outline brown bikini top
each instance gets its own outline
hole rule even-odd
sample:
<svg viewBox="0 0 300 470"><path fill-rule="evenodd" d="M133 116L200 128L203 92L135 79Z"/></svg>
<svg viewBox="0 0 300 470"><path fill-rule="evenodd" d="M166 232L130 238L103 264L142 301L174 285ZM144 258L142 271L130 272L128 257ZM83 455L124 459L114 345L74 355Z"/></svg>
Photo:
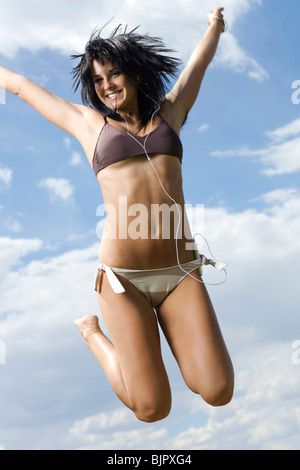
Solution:
<svg viewBox="0 0 300 470"><path fill-rule="evenodd" d="M161 154L173 156L178 158L182 162L183 149L181 141L176 133L163 118L159 125L150 133L142 137L135 135L133 137L126 132L116 128L108 123L105 118L105 123L100 132L93 157L93 167L96 177L100 170L107 166L130 157L145 154L143 147L146 137L146 150L148 154Z"/></svg>

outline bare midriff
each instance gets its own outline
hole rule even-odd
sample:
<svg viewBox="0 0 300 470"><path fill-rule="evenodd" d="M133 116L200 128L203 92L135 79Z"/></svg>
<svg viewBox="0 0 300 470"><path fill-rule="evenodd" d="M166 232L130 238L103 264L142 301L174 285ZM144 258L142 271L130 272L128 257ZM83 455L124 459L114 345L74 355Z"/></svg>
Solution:
<svg viewBox="0 0 300 470"><path fill-rule="evenodd" d="M167 155L151 155L150 157L164 187L174 201L170 199L162 187L150 163L144 155L131 157L106 167L99 172L97 177L101 188L106 211L106 224L103 232L99 249L99 261L113 267L132 269L152 269L177 265L176 246L176 232L178 240L178 253L181 264L194 259L194 254L191 248L192 237L185 213L181 166L180 159ZM178 229L179 213L182 221ZM178 205L177 209L174 200Z"/></svg>

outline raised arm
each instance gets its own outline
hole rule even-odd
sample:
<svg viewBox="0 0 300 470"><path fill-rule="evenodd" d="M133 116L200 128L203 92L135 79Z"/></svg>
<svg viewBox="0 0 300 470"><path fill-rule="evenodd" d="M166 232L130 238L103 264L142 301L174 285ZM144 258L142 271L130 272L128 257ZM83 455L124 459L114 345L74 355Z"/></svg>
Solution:
<svg viewBox="0 0 300 470"><path fill-rule="evenodd" d="M179 130L185 119L195 102L198 95L203 78L206 70L213 58L217 49L218 44L221 33L225 30L225 24L222 13L223 8L219 8L207 14L206 18L209 26L204 36L193 52L186 66L180 75L174 87L166 97L166 108L175 128Z"/></svg>
<svg viewBox="0 0 300 470"><path fill-rule="evenodd" d="M15 73L5 68L0 66L0 87L13 94L16 95L26 102L34 108L49 121L61 128L70 134L78 138L81 137L78 135L79 129L83 126L85 111L85 107L80 105L73 104L61 98L40 86L23 76Z"/></svg>

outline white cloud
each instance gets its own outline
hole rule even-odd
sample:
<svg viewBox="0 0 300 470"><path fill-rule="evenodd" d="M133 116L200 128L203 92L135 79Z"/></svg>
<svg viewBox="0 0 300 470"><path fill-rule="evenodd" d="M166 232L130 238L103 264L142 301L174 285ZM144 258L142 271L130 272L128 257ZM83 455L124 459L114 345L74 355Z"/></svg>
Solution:
<svg viewBox="0 0 300 470"><path fill-rule="evenodd" d="M271 141L266 147L254 150L247 148L241 148L222 151L215 151L211 152L211 155L217 157L248 157L257 159L261 163L264 168L261 172L269 176L288 174L300 171L300 120L296 120L280 128L266 132L266 135Z"/></svg>
<svg viewBox="0 0 300 470"><path fill-rule="evenodd" d="M282 188L262 195L258 198L267 204L263 209L259 210L252 208L239 212L228 211L225 207L211 208L204 208L204 227L198 227L194 224L197 219L195 209L192 213L188 212L191 221L192 233L200 232L209 240L213 253L215 250L218 256L229 257L233 262L253 264L262 259L266 262L270 260L281 260L300 251L300 241L298 235L300 231L300 194L299 189L287 188ZM201 238L196 237L199 247L207 251L207 247Z"/></svg>
<svg viewBox="0 0 300 470"><path fill-rule="evenodd" d="M71 202L74 192L74 188L72 184L68 180L61 178L55 179L57 178L47 178L42 180L38 183L38 187L45 188L49 191L51 200L57 200L59 199L65 202Z"/></svg>
<svg viewBox="0 0 300 470"><path fill-rule="evenodd" d="M70 439L79 444L77 448L86 450L101 449L163 449L203 450L300 450L299 440L300 408L298 401L298 393L300 385L299 366L292 365L291 356L291 343L276 342L263 346L245 348L240 351L236 366L236 391L232 402L225 408L213 408L203 402L200 397L185 389L177 388L173 392L173 403L175 420L173 426L168 427L168 420L145 427L135 420L126 408L116 408L106 412L100 413L75 421L64 434ZM178 422L188 417L194 422L203 423L178 431Z"/></svg>
<svg viewBox="0 0 300 470"><path fill-rule="evenodd" d="M38 151L37 150L33 145L28 145L30 146L26 146L24 147L26 151L27 151L33 154L37 154Z"/></svg>
<svg viewBox="0 0 300 470"><path fill-rule="evenodd" d="M85 234L79 233L81 234L70 234L68 237L68 241L72 241L81 240L85 237Z"/></svg>
<svg viewBox="0 0 300 470"><path fill-rule="evenodd" d="M298 198L298 189L289 188L287 189L277 189L264 194L256 198L249 202L255 202L253 201L261 200L268 204L287 204L294 198Z"/></svg>
<svg viewBox="0 0 300 470"><path fill-rule="evenodd" d="M70 161L70 165L73 166L77 166L81 164L82 162L82 158L80 153L75 151L73 151L72 154Z"/></svg>
<svg viewBox="0 0 300 470"><path fill-rule="evenodd" d="M64 137L63 141L66 148L69 150L71 146L71 139L68 137Z"/></svg>
<svg viewBox="0 0 300 470"><path fill-rule="evenodd" d="M153 426L148 426L147 428L143 428L138 425L136 429L118 430L111 431L108 429L101 433L96 430L92 433L83 432L80 436L81 443L78 442L78 450L100 450L119 449L117 450L126 449L157 449L164 448L162 442L166 441L168 434L167 430L163 427L159 429Z"/></svg>
<svg viewBox="0 0 300 470"><path fill-rule="evenodd" d="M236 392L233 400L229 406L222 409L203 408L196 396L182 402L194 412L203 411L209 416L206 425L199 427L192 427L178 434L172 443L174 448L186 449L235 450L271 450L275 449L300 450L300 433L299 429L300 419L300 408L298 398L300 383L299 368L291 363L291 343L275 343L241 352L238 365L239 369L236 375Z"/></svg>
<svg viewBox="0 0 300 470"><path fill-rule="evenodd" d="M101 430L118 426L123 425L128 423L130 414L126 408L120 408L110 412L100 413L96 415L91 416L75 422L71 431L72 433L82 435L82 433L87 431L89 432L93 429L98 428L96 429Z"/></svg>
<svg viewBox="0 0 300 470"><path fill-rule="evenodd" d="M121 2L114 0L101 4L100 10L98 0L90 0L88 7L83 3L78 1L74 9L74 0L66 0L62 2L55 0L46 6L36 0L29 0L25 3L21 0L12 0L4 5L1 13L3 26L0 33L0 53L12 58L20 48L27 48L34 51L47 47L55 48L67 54L71 54L75 51L82 51L94 27L101 27L114 17L104 34L109 34L113 27L120 23L127 24L132 28L141 25L141 31L148 32L154 35L163 37L167 45L179 51L186 61L204 33L207 27L206 18L206 13L220 5L215 1L205 0L201 2L194 0L168 0L164 2L157 0L144 0L140 2L133 0L125 0ZM224 13L229 25L229 31L222 36L220 49L218 53L219 64L235 71L247 73L251 79L260 80L267 78L267 74L259 64L244 51L234 36L234 26L241 18L245 18L250 9L263 3L259 0L224 0L223 5L225 9ZM185 32L178 35L178 31ZM13 24L14 28L9 27Z"/></svg>
<svg viewBox="0 0 300 470"><path fill-rule="evenodd" d="M266 136L274 143L282 142L283 141L290 138L295 137L300 134L300 119L297 119L285 125L272 131L268 131L266 132Z"/></svg>
<svg viewBox="0 0 300 470"><path fill-rule="evenodd" d="M261 160L263 165L267 166L269 167L262 171L265 174L270 176L277 175L287 174L297 172L300 170L300 137L269 147L266 151L262 148L261 156L262 156Z"/></svg>
<svg viewBox="0 0 300 470"><path fill-rule="evenodd" d="M12 170L8 168L0 167L0 186L1 188L1 183L3 183L4 187L9 188L11 184L13 172Z"/></svg>
<svg viewBox="0 0 300 470"><path fill-rule="evenodd" d="M0 273L1 277L4 277L12 267L19 263L20 260L25 256L30 253L38 251L42 248L43 244L42 240L36 239L12 239L8 237L0 237Z"/></svg>
<svg viewBox="0 0 300 470"><path fill-rule="evenodd" d="M137 421L130 411L120 406L97 363L83 343L73 321L77 316L98 312L97 300L93 288L97 265L97 244L82 250L75 250L56 256L19 264L23 256L41 248L43 244L37 240L22 240L0 239L2 281L0 285L0 324L1 338L7 346L6 375L0 378L2 397L0 420L3 433L0 437L1 445L8 449L21 445L27 448L147 449L194 448L219 449L244 448L248 449L299 448L299 366L292 363L292 344L298 337L299 296L298 277L300 266L300 192L289 188L276 190L261 196L261 201L267 205L261 210L250 209L242 212L230 212L225 207L205 209L205 232L214 253L229 263L227 284L221 287L209 288L236 370L236 390L234 399L228 407L214 410L185 388L173 359L163 339L164 356L173 391L173 410L167 420L149 426ZM16 385L24 374L27 378L21 389ZM204 280L210 276L206 270Z"/></svg>
<svg viewBox="0 0 300 470"><path fill-rule="evenodd" d="M204 132L209 129L210 125L206 123L205 123L201 125L197 128L197 132Z"/></svg>
<svg viewBox="0 0 300 470"><path fill-rule="evenodd" d="M5 219L3 223L4 227L8 230L12 232L20 232L22 229L22 227L19 221L18 220L13 218L14 217L10 217L6 219Z"/></svg>
<svg viewBox="0 0 300 470"><path fill-rule="evenodd" d="M249 77L257 81L261 82L269 78L269 75L259 63L253 58L248 55L246 51L242 48L238 42L237 38L228 31L220 43L220 53L216 58L216 64L224 67L229 68L238 73L247 73Z"/></svg>

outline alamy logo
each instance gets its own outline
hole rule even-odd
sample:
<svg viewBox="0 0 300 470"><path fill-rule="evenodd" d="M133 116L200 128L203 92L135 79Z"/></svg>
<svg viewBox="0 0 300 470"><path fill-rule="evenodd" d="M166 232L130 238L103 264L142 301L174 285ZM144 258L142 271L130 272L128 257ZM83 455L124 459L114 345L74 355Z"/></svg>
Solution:
<svg viewBox="0 0 300 470"><path fill-rule="evenodd" d="M300 365L300 340L295 340L292 344L292 349L296 350L293 352L291 360L294 365Z"/></svg>
<svg viewBox="0 0 300 470"><path fill-rule="evenodd" d="M300 102L300 80L294 80L292 84L292 88L297 90L292 94L292 103L296 105L298 105Z"/></svg>
<svg viewBox="0 0 300 470"><path fill-rule="evenodd" d="M113 204L99 205L96 211L97 217L104 217L104 220L108 222L107 226L107 230L105 234L106 238L115 239L130 239L134 240L141 239L158 239L156 238L168 239L172 238L181 239L185 237L190 239L190 229L187 212L194 212L193 221L196 227L203 232L204 228L204 204L197 204L195 208L190 204L184 204L183 208L178 204L169 205L165 203L159 204L151 204L149 207L141 203L133 204L128 204L127 196L119 196L117 208ZM103 220L97 224L96 232L98 237L102 239ZM193 249L192 247L186 249Z"/></svg>
<svg viewBox="0 0 300 470"><path fill-rule="evenodd" d="M4 342L5 341L0 341L0 365L5 365L6 363L6 346Z"/></svg>

